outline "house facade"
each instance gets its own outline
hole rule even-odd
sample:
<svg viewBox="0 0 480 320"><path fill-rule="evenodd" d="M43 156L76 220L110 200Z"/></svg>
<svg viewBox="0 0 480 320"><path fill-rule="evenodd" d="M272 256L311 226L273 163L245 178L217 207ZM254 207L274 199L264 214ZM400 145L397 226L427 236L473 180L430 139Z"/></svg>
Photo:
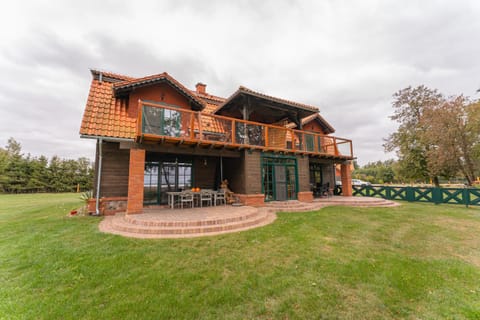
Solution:
<svg viewBox="0 0 480 320"><path fill-rule="evenodd" d="M308 202L321 195L326 186L331 188L335 187L335 166L340 165L344 196L351 195L350 162L353 158L352 140L335 137L333 128L321 115L316 107L266 95L241 86L227 99L207 93L205 84L198 83L192 91L166 73L139 78L135 78L91 69L92 82L80 130L81 138L97 139L95 179L96 212L106 214L126 210L128 214L141 213L145 206L160 205L167 203L167 192L189 189L195 187L206 189L218 189L222 181L228 180L229 187L243 204L260 206L269 201L297 200Z"/></svg>

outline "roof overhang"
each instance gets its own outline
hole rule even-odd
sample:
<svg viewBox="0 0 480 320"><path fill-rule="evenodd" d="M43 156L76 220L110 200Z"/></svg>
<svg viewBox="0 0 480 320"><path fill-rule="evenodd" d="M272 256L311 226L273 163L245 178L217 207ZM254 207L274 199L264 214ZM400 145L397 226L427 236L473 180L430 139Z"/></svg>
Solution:
<svg viewBox="0 0 480 320"><path fill-rule="evenodd" d="M249 89L242 86L232 95L214 111L215 114L224 115L232 115L232 111L241 109L244 105L250 107L252 111L256 111L269 117L271 123L277 122L283 119L287 118L296 123L300 123L300 120L303 118L319 112L318 108L311 106L290 101L263 94Z"/></svg>

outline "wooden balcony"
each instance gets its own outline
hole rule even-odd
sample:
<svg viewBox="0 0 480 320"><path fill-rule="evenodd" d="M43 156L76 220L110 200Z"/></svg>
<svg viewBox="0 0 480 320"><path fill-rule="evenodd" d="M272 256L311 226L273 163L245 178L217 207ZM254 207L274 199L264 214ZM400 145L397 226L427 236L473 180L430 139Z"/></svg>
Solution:
<svg viewBox="0 0 480 320"><path fill-rule="evenodd" d="M194 145L202 147L235 149L239 150L246 149L255 149L272 152L303 154L325 158L349 160L354 158L351 140L278 126L248 121L239 119L182 109L177 107L143 101L139 101L139 108L136 134L138 142L156 142Z"/></svg>

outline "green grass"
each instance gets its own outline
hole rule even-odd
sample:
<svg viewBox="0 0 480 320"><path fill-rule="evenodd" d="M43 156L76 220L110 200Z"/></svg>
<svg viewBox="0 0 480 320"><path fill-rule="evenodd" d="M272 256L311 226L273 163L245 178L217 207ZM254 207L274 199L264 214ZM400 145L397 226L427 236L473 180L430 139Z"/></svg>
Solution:
<svg viewBox="0 0 480 320"><path fill-rule="evenodd" d="M281 213L272 225L240 233L192 239L166 240L140 240L100 233L97 228L99 217L68 217L66 213L82 204L75 194L41 194L37 195L0 195L0 319L323 319L480 319L480 209L449 205L405 204L396 208L360 208L332 207L309 213Z"/></svg>

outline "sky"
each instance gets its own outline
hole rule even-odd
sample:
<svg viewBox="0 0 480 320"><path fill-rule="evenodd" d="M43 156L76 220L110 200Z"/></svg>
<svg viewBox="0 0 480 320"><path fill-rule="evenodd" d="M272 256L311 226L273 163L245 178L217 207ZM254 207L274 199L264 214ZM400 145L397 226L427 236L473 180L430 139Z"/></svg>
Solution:
<svg viewBox="0 0 480 320"><path fill-rule="evenodd" d="M448 96L462 94L477 100L480 96L476 92L480 87L480 2L475 0L437 1L386 0L346 1L299 1L293 0L251 1L109 1L69 1L18 1L5 1L0 12L0 147L4 147L11 136L20 142L24 153L65 158L94 157L95 141L80 138L79 129L91 80L90 68L139 77L166 72L192 90L197 82L207 83L207 93L228 97L241 85L263 93L319 107L321 113L336 130L335 136L353 139L354 152L361 166L372 161L392 159L396 154L385 154L382 141L398 127L389 118L392 113L392 94L406 87L422 85L436 89Z"/></svg>

